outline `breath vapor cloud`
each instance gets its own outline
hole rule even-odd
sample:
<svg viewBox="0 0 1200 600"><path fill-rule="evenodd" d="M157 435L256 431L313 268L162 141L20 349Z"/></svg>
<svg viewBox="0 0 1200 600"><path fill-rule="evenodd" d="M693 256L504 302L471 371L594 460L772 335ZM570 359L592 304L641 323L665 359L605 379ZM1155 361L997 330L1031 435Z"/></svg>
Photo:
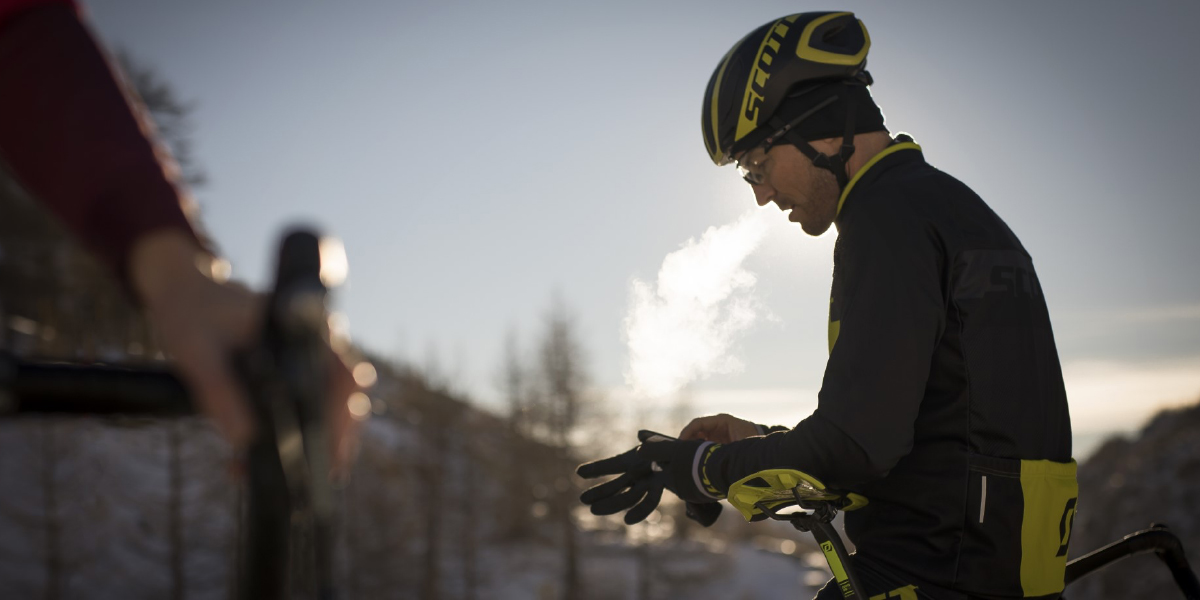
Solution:
<svg viewBox="0 0 1200 600"><path fill-rule="evenodd" d="M634 278L631 283L629 310L624 323L624 336L629 352L629 365L624 377L636 395L644 397L665 397L676 393L691 382L713 375L740 372L744 365L729 352L738 335L754 325L762 308L753 295L756 276L743 267L743 262L758 246L765 234L767 225L762 211L750 211L734 222L720 227L710 227L698 241L693 238L665 257L654 284Z"/></svg>

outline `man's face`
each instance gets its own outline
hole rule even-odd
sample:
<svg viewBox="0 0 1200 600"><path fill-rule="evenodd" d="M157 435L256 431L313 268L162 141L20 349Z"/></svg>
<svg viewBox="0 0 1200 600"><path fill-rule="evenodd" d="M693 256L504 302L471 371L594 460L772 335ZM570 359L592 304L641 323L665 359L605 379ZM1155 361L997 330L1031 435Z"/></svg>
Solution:
<svg viewBox="0 0 1200 600"><path fill-rule="evenodd" d="M765 152L760 148L753 149L740 156L737 162L748 174L747 179L760 182L750 184L761 207L772 201L784 212L789 212L788 219L799 224L806 233L815 236L822 234L830 227L836 215L836 207L839 194L835 177L828 170L817 168L796 148L789 144L780 144Z"/></svg>

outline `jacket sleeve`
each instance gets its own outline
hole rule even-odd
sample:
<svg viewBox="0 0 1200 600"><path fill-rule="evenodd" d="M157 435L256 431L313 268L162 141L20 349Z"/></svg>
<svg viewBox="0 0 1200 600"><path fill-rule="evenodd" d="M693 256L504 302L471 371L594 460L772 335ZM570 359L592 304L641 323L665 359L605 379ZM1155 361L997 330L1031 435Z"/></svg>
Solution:
<svg viewBox="0 0 1200 600"><path fill-rule="evenodd" d="M70 3L12 2L0 22L0 142L0 155L21 184L49 209L127 284L128 257L137 239L151 231L173 227L197 240L181 204L186 198L175 183L177 168L163 147L152 142L153 126L139 103L115 78L104 56Z"/></svg>
<svg viewBox="0 0 1200 600"><path fill-rule="evenodd" d="M945 326L945 304L942 281L945 262L937 234L897 198L875 203L884 207L875 212L856 215L857 221L840 234L835 254L834 288L830 314L831 350L816 411L793 429L722 446L711 458L708 468L719 488L753 473L767 468L793 468L812 474L828 484L849 489L885 476L912 448L915 423L924 394L933 354Z"/></svg>

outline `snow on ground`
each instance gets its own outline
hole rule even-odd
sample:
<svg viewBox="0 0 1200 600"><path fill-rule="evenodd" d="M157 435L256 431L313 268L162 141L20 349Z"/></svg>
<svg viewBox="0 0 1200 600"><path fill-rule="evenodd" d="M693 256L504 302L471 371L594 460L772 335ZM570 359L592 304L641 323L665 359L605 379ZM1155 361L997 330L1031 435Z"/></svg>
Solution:
<svg viewBox="0 0 1200 600"><path fill-rule="evenodd" d="M713 549L696 543L672 543L654 545L647 554L645 547L623 544L585 544L581 553L583 600L748 600L762 598L811 598L829 576L826 568L811 566L812 562L803 558L760 549L747 541ZM515 544L488 552L482 557L484 590L478 597L494 600L561 599L563 559L557 548L531 544ZM805 581L820 581L815 587Z"/></svg>

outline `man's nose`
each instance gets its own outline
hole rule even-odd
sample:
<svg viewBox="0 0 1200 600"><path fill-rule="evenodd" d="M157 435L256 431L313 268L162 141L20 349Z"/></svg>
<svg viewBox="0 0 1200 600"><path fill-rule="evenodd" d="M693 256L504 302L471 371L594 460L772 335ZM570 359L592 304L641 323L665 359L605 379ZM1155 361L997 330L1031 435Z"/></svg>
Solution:
<svg viewBox="0 0 1200 600"><path fill-rule="evenodd" d="M773 200L774 190L768 186L759 184L761 185L752 185L752 189L755 195L756 201L760 207L765 206Z"/></svg>

